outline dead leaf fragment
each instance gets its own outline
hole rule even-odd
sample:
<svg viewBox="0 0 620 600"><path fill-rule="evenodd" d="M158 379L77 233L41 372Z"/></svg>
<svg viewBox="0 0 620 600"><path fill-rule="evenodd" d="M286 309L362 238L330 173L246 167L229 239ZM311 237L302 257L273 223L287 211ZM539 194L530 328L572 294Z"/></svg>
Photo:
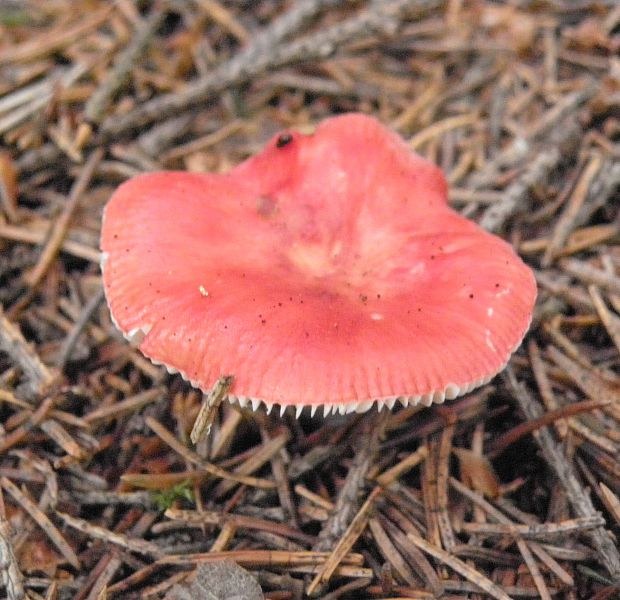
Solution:
<svg viewBox="0 0 620 600"><path fill-rule="evenodd" d="M463 448L452 448L459 461L462 481L470 488L481 493L490 498L496 498L499 494L499 481L489 460L485 457Z"/></svg>
<svg viewBox="0 0 620 600"><path fill-rule="evenodd" d="M21 569L26 574L43 573L52 579L56 574L57 566L66 561L49 545L45 539L34 540L28 540L20 546L17 558Z"/></svg>
<svg viewBox="0 0 620 600"><path fill-rule="evenodd" d="M490 36L498 42L507 45L519 53L529 51L534 43L537 30L537 24L533 16L508 5L485 5L481 13L480 22L483 27L489 30Z"/></svg>
<svg viewBox="0 0 620 600"><path fill-rule="evenodd" d="M8 152L0 150L0 205L9 219L14 222L17 218L17 206L18 184L17 173L12 159Z"/></svg>

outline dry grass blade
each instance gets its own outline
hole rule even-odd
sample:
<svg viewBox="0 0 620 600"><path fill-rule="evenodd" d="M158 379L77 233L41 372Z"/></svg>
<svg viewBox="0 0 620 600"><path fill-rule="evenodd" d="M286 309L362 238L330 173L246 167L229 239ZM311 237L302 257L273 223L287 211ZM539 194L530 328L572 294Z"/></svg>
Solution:
<svg viewBox="0 0 620 600"><path fill-rule="evenodd" d="M267 441L254 451L249 458L245 460L242 464L235 468L232 474L227 481L223 481L219 483L215 490L216 496L222 496L231 490L234 486L235 477L241 482L241 478L248 480L256 479L247 477L249 474L253 473L261 468L271 460L271 458L283 448L289 439L289 433L285 432ZM269 481L269 487L276 487L275 482ZM263 480L262 487L266 487Z"/></svg>
<svg viewBox="0 0 620 600"><path fill-rule="evenodd" d="M525 422L495 439L488 451L488 456L493 457L498 455L523 436L531 433L542 427L552 424L557 421L574 415L594 410L610 404L611 400L591 400L576 403L559 408L546 413L537 419Z"/></svg>
<svg viewBox="0 0 620 600"><path fill-rule="evenodd" d="M387 487L401 476L423 462L428 457L428 448L425 446L421 446L400 462L382 473L375 478L378 484Z"/></svg>
<svg viewBox="0 0 620 600"><path fill-rule="evenodd" d="M90 537L96 539L122 547L128 550L142 554L156 559L161 558L164 554L160 548L155 544L141 539L134 539L129 537L92 524L82 519L77 518L61 512L57 510L57 515L69 526L80 531Z"/></svg>
<svg viewBox="0 0 620 600"><path fill-rule="evenodd" d="M242 474L231 473L212 464L206 461L183 445L159 423L150 417L146 419L147 425L166 443L188 461L214 476L227 480L233 485L239 483L255 487L266 489L275 488L275 483L267 480L246 476Z"/></svg>
<svg viewBox="0 0 620 600"><path fill-rule="evenodd" d="M309 585L306 592L310 597L316 593L320 586L328 582L336 570L339 564L352 548L354 543L364 530L367 524L370 515L370 511L377 497L381 492L381 488L377 487L370 494L353 519L345 532L324 564Z"/></svg>
<svg viewBox="0 0 620 600"><path fill-rule="evenodd" d="M331 554L326 552L303 551L299 552L254 550L235 550L237 551L216 552L197 554L170 555L158 560L158 564L191 564L203 562L214 562L224 560L232 560L243 566L315 566L324 564ZM342 559L342 564L350 566L361 566L364 562L363 556L359 554L347 554Z"/></svg>
<svg viewBox="0 0 620 600"><path fill-rule="evenodd" d="M620 394L620 386L615 386L600 377L598 373L590 369L585 368L569 358L554 346L551 346L546 350L551 358L582 391L595 401L605 403L614 403Z"/></svg>
<svg viewBox="0 0 620 600"><path fill-rule="evenodd" d="M411 541L423 551L448 566L471 582L477 587L497 600L511 600L511 598L498 586L479 572L462 561L443 550L427 542L419 536L410 533L406 535Z"/></svg>
<svg viewBox="0 0 620 600"><path fill-rule="evenodd" d="M602 157L598 154L594 154L590 159L577 183L562 215L558 220L542 260L543 266L548 266L557 255L575 225L575 221L587 197L589 189L594 179L602 166Z"/></svg>
<svg viewBox="0 0 620 600"><path fill-rule="evenodd" d="M620 317L616 316L607 308L599 289L594 285L587 287L597 312L609 335L616 347L620 354Z"/></svg>
<svg viewBox="0 0 620 600"><path fill-rule="evenodd" d="M605 524L604 518L600 516L592 516L566 520L560 523L547 523L526 525L478 523L465 523L462 525L465 530L478 535L487 536L518 536L529 539L539 539L544 540L551 539L555 537L563 537L568 533L600 527Z"/></svg>
<svg viewBox="0 0 620 600"><path fill-rule="evenodd" d="M608 487L603 483L599 483L602 494L602 496L611 513L614 517L617 523L620 524L620 500L616 494Z"/></svg>
<svg viewBox="0 0 620 600"><path fill-rule="evenodd" d="M238 529L246 528L267 531L305 543L310 544L314 541L314 537L303 533L296 529L281 523L273 522L253 517L213 511L203 511L199 512L175 509L168 509L165 514L169 519L186 523L219 525L223 526L227 524L231 524Z"/></svg>
<svg viewBox="0 0 620 600"><path fill-rule="evenodd" d="M372 517L369 521L369 528L384 557L389 563L403 581L413 587L418 583L411 570L405 561L391 541L378 520Z"/></svg>
<svg viewBox="0 0 620 600"><path fill-rule="evenodd" d="M17 46L10 51L5 50L0 58L0 63L5 63L32 60L40 56L44 56L51 52L69 44L99 27L103 23L108 19L112 11L112 7L107 7L90 14L86 20L78 23L72 27L63 27L46 32L43 36L34 39L30 42Z"/></svg>
<svg viewBox="0 0 620 600"><path fill-rule="evenodd" d="M88 423L94 423L120 417L127 413L137 411L149 404L156 401L162 397L164 393L164 388L155 388L144 391L108 406L93 410L84 416L84 420Z"/></svg>

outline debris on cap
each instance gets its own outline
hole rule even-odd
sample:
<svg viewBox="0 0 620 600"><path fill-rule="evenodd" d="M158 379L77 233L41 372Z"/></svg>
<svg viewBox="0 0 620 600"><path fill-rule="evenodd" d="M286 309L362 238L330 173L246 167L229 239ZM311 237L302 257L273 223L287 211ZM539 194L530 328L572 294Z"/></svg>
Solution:
<svg viewBox="0 0 620 600"><path fill-rule="evenodd" d="M436 166L410 151L405 141L370 116L351 113L326 120L310 136L287 130L270 141L262 152L223 175L176 172L148 173L120 185L105 209L101 238L103 278L107 300L115 323L152 361L180 374L201 390L210 390L220 375L235 375L229 398L243 405L304 409L344 413L399 403L428 405L457 397L485 383L502 370L528 329L536 296L534 275L504 240L490 234L448 207L446 179Z"/></svg>

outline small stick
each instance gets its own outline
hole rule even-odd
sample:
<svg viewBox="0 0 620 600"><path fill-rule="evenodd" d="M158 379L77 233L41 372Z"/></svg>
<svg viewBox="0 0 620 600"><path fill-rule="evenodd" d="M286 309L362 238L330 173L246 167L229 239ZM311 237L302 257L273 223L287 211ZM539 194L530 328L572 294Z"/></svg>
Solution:
<svg viewBox="0 0 620 600"><path fill-rule="evenodd" d="M443 581L421 550L406 536L404 532L389 519L384 517L382 520L382 524L389 536L407 559L410 566L415 569L417 576L422 578L433 593L433 598L438 598L442 597L445 591ZM411 522L407 521L407 530L417 534L417 529Z"/></svg>
<svg viewBox="0 0 620 600"><path fill-rule="evenodd" d="M379 550L385 559L402 579L408 584L414 588L417 584L417 579L406 562L392 542L378 519L373 517L369 521L369 528L376 543Z"/></svg>
<svg viewBox="0 0 620 600"><path fill-rule="evenodd" d="M533 432L540 428L553 423L558 420L578 414L591 411L611 403L611 400L588 400L567 405L551 411L547 412L539 418L527 421L514 427L495 439L487 454L490 459L496 457L523 436Z"/></svg>
<svg viewBox="0 0 620 600"><path fill-rule="evenodd" d="M607 331L614 344L620 354L620 318L616 317L607 307L598 288L591 284L588 288L589 293L600 319Z"/></svg>
<svg viewBox="0 0 620 600"><path fill-rule="evenodd" d="M533 556L532 551L523 539L517 539L516 544L524 560L542 600L551 600L551 595L540 570Z"/></svg>
<svg viewBox="0 0 620 600"><path fill-rule="evenodd" d="M78 460L83 460L87 458L88 452L81 447L71 436L65 428L56 421L52 419L45 419L38 427L45 433L70 456Z"/></svg>
<svg viewBox="0 0 620 600"><path fill-rule="evenodd" d="M117 418L122 415L136 411L147 405L160 399L165 392L164 388L158 387L151 388L108 406L101 407L89 413L84 416L84 421L89 424L110 419Z"/></svg>
<svg viewBox="0 0 620 600"><path fill-rule="evenodd" d="M612 384L601 377L599 373L582 365L568 357L551 344L547 349L547 353L551 358L582 391L594 401L602 402L601 407L605 407L610 404L609 408L614 409L617 401L617 392L615 388Z"/></svg>
<svg viewBox="0 0 620 600"><path fill-rule="evenodd" d="M80 335L88 323L90 319L104 298L104 291L102 286L98 291L94 294L86 304L83 309L71 332L66 337L60 349L56 363L57 368L62 371L66 365L76 345Z"/></svg>
<svg viewBox="0 0 620 600"><path fill-rule="evenodd" d="M420 446L417 450L413 452L404 459L392 467L382 473L375 478L376 482L385 488L400 477L400 476L409 471L425 460L428 456L428 450L427 446Z"/></svg>
<svg viewBox="0 0 620 600"><path fill-rule="evenodd" d="M334 508L334 504L330 501L315 493L309 490L304 486L298 483L294 488L295 493L304 498L308 500L312 503L328 511L332 511Z"/></svg>
<svg viewBox="0 0 620 600"><path fill-rule="evenodd" d="M230 136L242 131L246 125L242 120L238 119L227 124L215 131L181 145L179 145L163 153L158 159L164 164L170 161L178 159L194 152L201 151L220 143Z"/></svg>
<svg viewBox="0 0 620 600"><path fill-rule="evenodd" d="M527 566L530 571L541 596L548 597L549 592L538 567L532 555L532 551L538 555L558 576L563 581L568 585L574 585L574 582L568 573L549 556L543 547L533 542L526 543L521 536L516 535L516 540L517 546L523 557ZM470 489L454 478L450 478L450 483L454 488L469 499L491 517L506 526L513 526L512 522L501 512L476 492ZM535 526L539 524L532 524Z"/></svg>
<svg viewBox="0 0 620 600"><path fill-rule="evenodd" d="M409 140L409 144L412 150L417 151L422 146L431 140L449 131L456 129L474 125L481 119L477 113L472 112L447 118L441 121L436 122L416 134Z"/></svg>
<svg viewBox="0 0 620 600"><path fill-rule="evenodd" d="M406 535L411 541L423 551L450 567L466 579L497 600L511 600L511 598L498 586L478 571L468 565L464 562L441 549L427 542L420 536L409 533Z"/></svg>
<svg viewBox="0 0 620 600"><path fill-rule="evenodd" d="M237 427L243 418L242 414L231 406L230 406L224 418L216 435L211 445L209 458L213 460L219 457L229 447L232 440L237 431Z"/></svg>
<svg viewBox="0 0 620 600"><path fill-rule="evenodd" d="M216 22L234 36L240 43L245 44L249 43L251 39L250 34L228 9L221 3L216 0L198 0L199 5L209 16L212 20Z"/></svg>
<svg viewBox="0 0 620 600"><path fill-rule="evenodd" d="M600 482L599 485L601 492L601 496L605 504L609 511L613 516L617 523L620 524L620 500L616 494L608 487L604 483Z"/></svg>
<svg viewBox="0 0 620 600"><path fill-rule="evenodd" d="M43 250L36 266L24 278L31 288L35 288L44 277L60 249L69 227L71 220L78 205L91 180L96 168L103 157L105 151L101 148L94 150L85 164L79 176L75 181L69 195L68 200L61 215L54 222L48 242Z"/></svg>
<svg viewBox="0 0 620 600"><path fill-rule="evenodd" d="M161 5L156 5L150 14L132 35L130 44L124 49L100 86L94 92L85 105L84 114L86 121L97 124L101 119L115 94L125 83L135 65L147 48L152 37L163 20L165 13Z"/></svg>
<svg viewBox="0 0 620 600"><path fill-rule="evenodd" d="M126 536L92 524L82 519L76 518L64 513L57 511L57 515L64 520L67 525L84 533L90 537L120 546L130 551L155 558L160 558L164 556L164 552L155 544L146 540Z"/></svg>
<svg viewBox="0 0 620 600"><path fill-rule="evenodd" d="M314 542L314 537L304 533L295 528L282 523L262 519L250 516L216 511L201 511L203 512L170 508L165 512L165 516L170 519L188 524L205 524L222 526L226 524L231 524L237 529L253 529L271 532L306 544L310 544Z"/></svg>
<svg viewBox="0 0 620 600"><path fill-rule="evenodd" d="M271 459L271 470L277 487L276 487L282 508L283 508L288 521L292 526L299 527L296 507L291 494L291 487L284 458L285 452L281 450L273 455ZM261 428L261 435L264 441L270 440L270 434L265 428Z"/></svg>
<svg viewBox="0 0 620 600"><path fill-rule="evenodd" d="M371 424L372 430L369 436L360 436L360 447L356 449L356 454L342 487L339 491L335 507L328 520L323 526L313 550L321 551L330 549L338 539L340 539L357 510L358 502L358 495L368 474L368 472L378 450L379 440L382 435L388 420L390 412L379 413L375 423ZM371 417L366 417L369 421Z"/></svg>
<svg viewBox="0 0 620 600"><path fill-rule="evenodd" d="M540 395L547 410L552 411L558 409L559 405L555 396L547 374L547 367L541 356L540 349L536 341L532 339L528 345L528 353L531 367ZM568 426L566 420L558 420L553 423L558 435L561 439L565 438L568 432Z"/></svg>
<svg viewBox="0 0 620 600"><path fill-rule="evenodd" d="M485 229L492 232L497 232L501 230L508 219L516 212L525 208L522 204L527 198L530 189L546 181L549 175L565 156L566 152L564 146L575 145L579 139L578 134L578 129L573 122L565 122L559 126L560 128L557 132L550 136L550 143L541 148L535 156L528 162L528 166L520 176L503 192L504 196L502 200L491 205L485 210L480 220L480 225Z"/></svg>
<svg viewBox="0 0 620 600"><path fill-rule="evenodd" d="M93 30L99 27L106 22L114 10L114 6L109 6L90 14L87 18L68 28L64 25L53 29L41 35L35 36L25 43L17 44L3 50L0 60L0 64L29 61L65 47L75 41L82 39Z"/></svg>
<svg viewBox="0 0 620 600"><path fill-rule="evenodd" d="M80 562L77 556L60 532L48 517L21 490L6 477L0 478L0 485L10 494L20 507L24 509L47 535L51 541L70 564L76 569L80 570Z"/></svg>
<svg viewBox="0 0 620 600"><path fill-rule="evenodd" d="M437 453L437 441L432 437L427 443L429 458L423 463L421 471L421 486L422 496L426 520L425 519L427 537L434 546L441 547L441 534L438 517L439 508L437 505L437 498L435 492L436 485L437 467L436 457Z"/></svg>
<svg viewBox="0 0 620 600"><path fill-rule="evenodd" d="M575 583L573 578L538 542L530 542L528 546L534 554L536 554L543 563L564 583L568 586L574 586Z"/></svg>
<svg viewBox="0 0 620 600"><path fill-rule="evenodd" d="M1 487L0 489L0 565L2 582L6 590L8 600L22 600L26 597L24 587L24 578L21 572L16 558L13 549L11 541L11 528L9 523L6 519L5 507Z"/></svg>
<svg viewBox="0 0 620 600"><path fill-rule="evenodd" d="M590 497L579 481L570 461L566 460L564 453L555 441L548 429L542 428L535 433L535 438L542 450L546 462L557 475L567 495L568 500L576 514L580 517L589 517L598 516ZM620 554L610 535L602 525L588 532L592 542L601 558L601 561L613 578L620 579ZM518 382L511 368L508 367L506 378L522 410L528 419L535 419L541 416L542 410L523 385Z"/></svg>
<svg viewBox="0 0 620 600"><path fill-rule="evenodd" d="M0 308L0 351L4 352L17 364L29 381L30 392L35 396L41 393L48 388L57 379L57 374L55 370L47 367L41 360L31 344L28 343L17 326L7 319Z"/></svg>
<svg viewBox="0 0 620 600"><path fill-rule="evenodd" d="M0 150L0 205L9 220L14 222L18 220L17 203L18 190L17 181L17 173L12 160L8 152Z"/></svg>
<svg viewBox="0 0 620 600"><path fill-rule="evenodd" d="M581 106L592 98L597 92L598 86L593 82L587 81L583 88L567 95L558 101L537 123L530 127L524 136L518 136L503 150L485 164L482 169L471 174L467 181L469 189L478 189L482 187L490 187L496 179L502 169L513 166L523 161L528 155L533 143L542 141L555 130L560 131L564 129L573 129L573 133L577 136L581 134L582 130L567 122L567 118L574 114ZM559 132L558 137L563 138L564 134Z"/></svg>
<svg viewBox="0 0 620 600"><path fill-rule="evenodd" d="M304 11L305 2L298 2L290 12L300 13L299 17L291 20L292 25L282 27L282 21L278 20L257 36L256 40L229 61L224 62L213 72L188 86L180 93L171 93L151 99L125 115L108 117L102 124L102 135L104 139L110 139L128 131L151 123L164 117L190 108L204 101L211 96L235 84L241 83L289 64L326 58L344 44L372 34L394 35L404 12L413 8L429 9L439 4L433 0L392 0L388 2L374 2L366 9L343 22L335 24L312 34L285 44L277 43L303 25L308 11L313 16L318 11L309 9L316 3L307 2L310 8ZM325 0L317 5L331 5L335 0Z"/></svg>
<svg viewBox="0 0 620 600"><path fill-rule="evenodd" d="M593 516L570 519L557 523L519 524L512 524L502 523L498 524L486 523L463 523L461 526L463 530L473 534L491 537L506 536L517 536L527 539L540 539L545 540L557 537L563 538L566 534L590 529L599 527L605 524L604 518L599 515L591 515Z"/></svg>
<svg viewBox="0 0 620 600"><path fill-rule="evenodd" d="M608 273L600 269L593 267L582 261L574 259L565 259L559 264L563 271L583 281L606 289L616 294L620 294L620 277Z"/></svg>
<svg viewBox="0 0 620 600"><path fill-rule="evenodd" d="M366 527L372 507L378 495L382 493L382 487L375 487L359 510L325 562L308 587L306 591L307 595L312 596L319 591L320 587L328 582L340 564L343 559L349 552Z"/></svg>
<svg viewBox="0 0 620 600"><path fill-rule="evenodd" d="M208 393L204 395L202 404L189 437L194 445L198 445L201 440L209 435L211 428L219 407L233 383L234 377L230 375L226 375L219 378L213 387Z"/></svg>
<svg viewBox="0 0 620 600"><path fill-rule="evenodd" d="M55 400L55 396L50 396L44 400L34 412L28 413L28 418L25 423L0 439L0 453L2 453L20 442L26 437L33 427L39 425L48 415L52 407Z"/></svg>
<svg viewBox="0 0 620 600"><path fill-rule="evenodd" d="M28 229L11 225L0 223L0 239L4 239L19 242L36 245L43 244L47 236L46 231L42 229ZM66 239L62 242L60 250L71 255L91 262L99 265L101 261L101 254L97 249L79 242L70 239Z"/></svg>
<svg viewBox="0 0 620 600"><path fill-rule="evenodd" d="M286 431L264 443L260 446L240 465L230 474L229 481L223 481L218 484L213 493L215 497L219 497L227 493L235 484L233 483L235 477L241 478L257 471L285 446L289 440L290 436L290 432ZM276 483L270 481L271 487L277 488Z"/></svg>
<svg viewBox="0 0 620 600"><path fill-rule="evenodd" d="M158 560L158 564L180 565L207 562L215 562L223 560L232 560L243 566L285 566L289 567L322 565L332 554L327 552L307 551L263 550L250 550L239 550L190 554L168 555ZM360 567L365 563L363 555L356 553L349 553L342 558L343 565Z"/></svg>
<svg viewBox="0 0 620 600"><path fill-rule="evenodd" d="M596 153L591 156L588 163L584 169L575 187L571 196L555 226L543 257L541 263L543 267L548 267L552 262L564 245L569 235L576 225L576 219L580 210L587 198L590 187L600 170L603 162L600 154Z"/></svg>
<svg viewBox="0 0 620 600"><path fill-rule="evenodd" d="M147 417L145 420L146 424L152 429L157 436L185 459L208 472L213 476L228 480L232 483L239 483L260 488L267 489L275 488L275 484L268 480L251 477L236 473L231 473L211 463L207 462L176 439L168 430L152 417Z"/></svg>
<svg viewBox="0 0 620 600"><path fill-rule="evenodd" d="M453 423L444 428L439 435L435 434L439 439L436 449L437 454L436 458L437 470L435 484L433 491L436 497L437 517L442 542L445 549L450 552L456 544L456 540L450 518L448 506L448 494L449 464L453 439L457 425Z"/></svg>

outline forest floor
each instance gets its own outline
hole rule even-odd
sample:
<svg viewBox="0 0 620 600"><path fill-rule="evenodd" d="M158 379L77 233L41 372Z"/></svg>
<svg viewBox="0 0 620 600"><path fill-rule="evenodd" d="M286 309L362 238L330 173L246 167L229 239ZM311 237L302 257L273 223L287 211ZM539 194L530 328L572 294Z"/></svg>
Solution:
<svg viewBox="0 0 620 600"><path fill-rule="evenodd" d="M215 598L208 589L223 571L208 571L226 557L255 575L267 598L433 598L620 598L620 195L620 5L613 1L465 2L458 0L230 0L0 0L0 564L4 596L12 599ZM188 438L203 395L148 361L114 328L102 294L99 241L102 208L116 187L130 176L157 169L223 172L259 150L274 133L285 128L309 129L327 116L348 111L370 113L401 134L413 150L438 163L447 175L452 207L510 242L535 272L540 291L530 332L502 375L471 394L432 408L411 407L349 416L269 415L223 403L208 441L193 447ZM228 563L228 579L239 582L239 595L254 598L242 573Z"/></svg>

